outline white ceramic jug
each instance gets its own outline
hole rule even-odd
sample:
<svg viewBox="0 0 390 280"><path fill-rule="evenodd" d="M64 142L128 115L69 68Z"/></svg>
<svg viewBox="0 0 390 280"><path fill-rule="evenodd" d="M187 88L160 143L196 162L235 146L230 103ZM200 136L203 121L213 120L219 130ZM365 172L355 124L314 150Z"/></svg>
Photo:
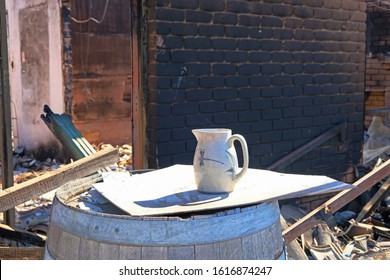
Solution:
<svg viewBox="0 0 390 280"><path fill-rule="evenodd" d="M249 160L247 144L243 136L238 134L232 135L232 131L230 129L219 128L215 129L194 129L192 131L198 141L193 162L195 177L195 181L200 192L209 193L218 193L225 192L229 193L233 191L235 186L239 180L243 177L247 170L249 165L248 159ZM241 144L243 152L243 167L241 171L238 170L238 163L236 151L233 144L234 140L238 140Z"/></svg>

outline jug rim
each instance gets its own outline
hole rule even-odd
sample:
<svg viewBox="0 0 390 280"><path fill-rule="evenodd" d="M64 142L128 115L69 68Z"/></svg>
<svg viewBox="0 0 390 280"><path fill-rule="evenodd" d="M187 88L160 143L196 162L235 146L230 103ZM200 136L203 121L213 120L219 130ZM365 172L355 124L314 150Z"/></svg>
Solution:
<svg viewBox="0 0 390 280"><path fill-rule="evenodd" d="M232 130L227 128L206 128L202 129L192 129L192 132L209 133L227 133L232 132Z"/></svg>

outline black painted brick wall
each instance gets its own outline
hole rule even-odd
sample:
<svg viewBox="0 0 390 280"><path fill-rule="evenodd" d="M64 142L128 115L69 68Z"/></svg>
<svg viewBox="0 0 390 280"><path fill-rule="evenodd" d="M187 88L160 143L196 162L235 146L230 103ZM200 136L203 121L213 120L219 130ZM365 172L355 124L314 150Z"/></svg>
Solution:
<svg viewBox="0 0 390 280"><path fill-rule="evenodd" d="M347 122L346 139L334 138L290 166L284 171L311 174L322 174L346 181L352 181L353 165L360 161L363 135L365 36L366 24L366 1L348 0L311 1L301 0L211 0L146 0L148 35L148 62L147 93L149 102L147 106L150 168L159 168L175 164L192 164L196 141L191 132L193 128L218 127L232 128L233 132L242 134L248 142L251 168L265 168L341 122Z"/></svg>

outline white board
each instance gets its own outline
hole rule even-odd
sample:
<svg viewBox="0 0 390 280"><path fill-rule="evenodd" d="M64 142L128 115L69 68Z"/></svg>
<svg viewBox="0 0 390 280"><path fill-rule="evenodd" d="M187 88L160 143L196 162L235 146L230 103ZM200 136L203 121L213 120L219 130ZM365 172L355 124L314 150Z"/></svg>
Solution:
<svg viewBox="0 0 390 280"><path fill-rule="evenodd" d="M353 188L354 186L323 176L288 174L250 168L242 179L236 186L232 193L208 194L199 192L196 187L192 165L175 165L170 167L132 176L122 176L113 172L104 174L104 181L93 185L101 194L122 210L134 216L157 215L191 212L232 207L304 196L321 194L340 191L346 189Z"/></svg>

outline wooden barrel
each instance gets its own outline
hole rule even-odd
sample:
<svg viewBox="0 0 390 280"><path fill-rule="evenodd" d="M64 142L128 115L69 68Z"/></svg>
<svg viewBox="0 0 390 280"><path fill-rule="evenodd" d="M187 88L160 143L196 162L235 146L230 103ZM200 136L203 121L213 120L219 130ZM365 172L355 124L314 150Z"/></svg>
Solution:
<svg viewBox="0 0 390 280"><path fill-rule="evenodd" d="M155 217L139 217L106 213L101 213L83 210L67 204L67 194L57 192L53 202L48 235L45 250L45 259L133 259L137 260L168 259L211 259L215 260L240 259L286 259L284 242L283 242L278 202L272 202L226 210L204 213L200 212L186 217L163 216Z"/></svg>

